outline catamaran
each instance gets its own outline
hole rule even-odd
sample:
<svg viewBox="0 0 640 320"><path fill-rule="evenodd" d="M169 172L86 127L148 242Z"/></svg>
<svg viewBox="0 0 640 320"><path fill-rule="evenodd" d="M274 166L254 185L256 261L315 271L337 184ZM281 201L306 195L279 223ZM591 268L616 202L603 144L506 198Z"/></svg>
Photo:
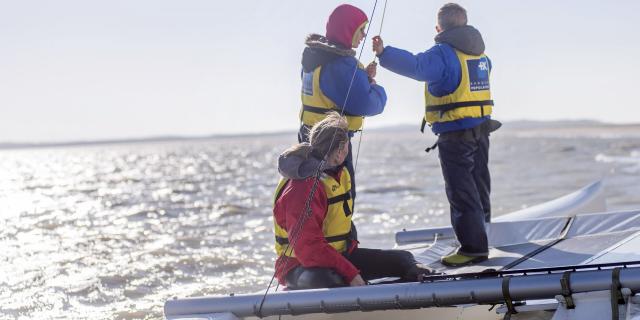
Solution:
<svg viewBox="0 0 640 320"><path fill-rule="evenodd" d="M451 227L399 231L395 237L397 248L411 251L418 261L435 269L442 274L425 277L421 282L407 283L389 283L383 279L377 285L324 289L288 291L284 290L267 293L173 299L166 302L164 307L165 317L170 320L203 319L227 320L265 318L270 319L390 319L482 319L563 320L640 319L640 296L633 295L640 290L640 210L607 212L602 183L598 181L563 197L499 217L487 225L490 247L489 259L478 264L456 268L444 267L439 261L440 257L454 251L458 245Z"/></svg>

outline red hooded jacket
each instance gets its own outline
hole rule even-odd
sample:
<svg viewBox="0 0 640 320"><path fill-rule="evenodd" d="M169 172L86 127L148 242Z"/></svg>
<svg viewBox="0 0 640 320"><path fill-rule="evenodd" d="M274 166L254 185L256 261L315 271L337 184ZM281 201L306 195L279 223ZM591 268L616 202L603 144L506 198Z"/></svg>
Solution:
<svg viewBox="0 0 640 320"><path fill-rule="evenodd" d="M297 239L293 245L296 258L284 256L279 257L276 262L276 276L281 284L285 284L285 277L288 272L299 265L306 267L317 267L332 268L343 277L346 283L350 283L360 271L340 253L330 246L324 237L322 226L328 209L327 200L327 195L321 183L319 183L310 204L311 214L305 221ZM274 206L274 218L278 224L283 227L289 232L295 228L304 211L306 201L309 196L314 182L314 177L303 179L293 179L289 181L282 191ZM341 170L331 175L339 182ZM353 240L349 247L350 252L357 246L357 242Z"/></svg>

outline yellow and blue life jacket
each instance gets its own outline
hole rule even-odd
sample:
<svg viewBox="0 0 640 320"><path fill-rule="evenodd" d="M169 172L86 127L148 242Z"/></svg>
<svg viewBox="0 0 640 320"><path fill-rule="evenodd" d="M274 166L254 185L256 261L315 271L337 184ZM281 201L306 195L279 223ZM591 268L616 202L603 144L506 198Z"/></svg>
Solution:
<svg viewBox="0 0 640 320"><path fill-rule="evenodd" d="M333 101L322 92L320 85L320 75L322 71L322 66L318 66L312 72L302 72L302 88L301 92L302 102L302 107L300 113L300 118L303 123L310 127L325 118L325 114L331 111L335 111L341 114L341 108ZM345 114L349 127L349 131L356 131L361 130L364 117L360 116ZM357 67L364 70L364 66L359 62ZM344 103L344 101L339 101L339 103Z"/></svg>
<svg viewBox="0 0 640 320"><path fill-rule="evenodd" d="M322 227L323 234L328 243L340 253L344 252L348 249L349 243L349 239L351 239L353 200L351 196L351 178L349 173L345 166L342 170L339 181L327 174L322 174L321 179L322 184L327 195L327 201L328 209ZM285 255L291 257L295 257L292 246L289 246L289 236L288 232L284 227L279 225L274 216L275 244L275 249L278 256ZM289 180L282 178L276 189L274 200L274 204L278 199ZM301 212L301 221L305 212Z"/></svg>
<svg viewBox="0 0 640 320"><path fill-rule="evenodd" d="M490 72L489 60L485 54L477 56L465 54L459 50L454 49L461 66L461 79L459 84L455 91L450 94L440 97L432 96L428 89L428 83L425 84L425 101L426 107L421 129L424 133L425 124L429 124L447 122L467 118L479 118L491 115L493 104L491 97L489 78Z"/></svg>

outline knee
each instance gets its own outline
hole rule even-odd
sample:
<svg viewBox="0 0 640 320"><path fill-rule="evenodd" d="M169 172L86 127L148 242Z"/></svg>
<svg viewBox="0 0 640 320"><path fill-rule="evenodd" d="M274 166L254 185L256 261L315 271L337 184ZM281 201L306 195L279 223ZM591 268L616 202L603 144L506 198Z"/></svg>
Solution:
<svg viewBox="0 0 640 320"><path fill-rule="evenodd" d="M303 270L299 271L296 279L292 279L291 283L287 284L295 290L304 289L327 288L346 286L346 285L342 277L332 269L328 268L302 268Z"/></svg>

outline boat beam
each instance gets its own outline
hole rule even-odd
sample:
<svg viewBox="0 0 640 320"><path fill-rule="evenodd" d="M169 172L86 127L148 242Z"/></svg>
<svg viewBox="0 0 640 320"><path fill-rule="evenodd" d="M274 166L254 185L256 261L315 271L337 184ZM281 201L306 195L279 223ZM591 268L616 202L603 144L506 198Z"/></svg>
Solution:
<svg viewBox="0 0 640 320"><path fill-rule="evenodd" d="M222 313L231 313L237 317L284 315L296 315L316 313L335 313L342 312L424 308L468 304L492 304L504 302L502 284L504 276L510 276L508 292L513 301L551 299L563 293L561 282L562 273L542 273L544 274L508 275L489 278L451 280L415 283L406 283L359 287L289 291L276 292L268 294L261 309L262 294L203 297L169 300L164 305L165 316L169 319L178 319L186 316L207 315ZM595 270L571 270L571 289L573 293L609 290L611 286L613 269L601 269ZM640 267L627 267L620 270L620 282L622 286L636 292L640 291Z"/></svg>

